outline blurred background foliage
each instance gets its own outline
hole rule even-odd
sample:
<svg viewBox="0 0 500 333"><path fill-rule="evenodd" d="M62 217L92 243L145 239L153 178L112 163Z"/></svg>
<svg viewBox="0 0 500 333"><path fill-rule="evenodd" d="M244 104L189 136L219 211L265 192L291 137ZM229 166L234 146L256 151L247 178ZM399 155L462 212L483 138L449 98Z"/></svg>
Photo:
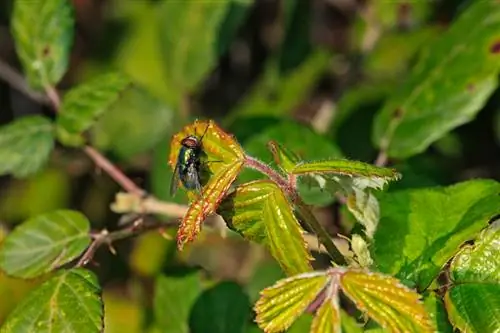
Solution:
<svg viewBox="0 0 500 333"><path fill-rule="evenodd" d="M439 35L471 0L380 1L342 0L254 0L188 1L154 0L72 0L76 13L76 32L69 70L58 88L62 91L99 73L115 69L123 70L136 82L98 122L89 135L93 144L104 151L140 185L165 201L187 202L182 192L172 199L168 193L171 175L167 162L170 136L193 118L213 118L236 137L248 152L266 162L273 163L265 144L273 138L303 158L346 157L373 163L378 153L371 140L373 119L389 95L405 78L421 48ZM199 241L181 253L175 250L175 241L152 231L133 240L117 243L117 257L101 248L92 269L98 273L104 289L106 332L162 332L188 332L188 321L192 332L207 332L215 322L201 328L188 316L231 317L231 332L240 332L250 316L250 305L257 299L259 291L285 275L263 249L232 234L224 237L215 232L205 231ZM96 169L80 151L58 146L53 153L48 167L27 180L0 177L0 240L17 223L46 211L67 207L83 211L96 228L116 228L119 217L108 209L119 187ZM500 178L500 95L497 90L473 121L454 130L433 144L423 153L392 163L405 176L389 190L445 185L475 177ZM28 114L53 115L47 106L41 106L1 80L0 85L0 123L5 123ZM349 234L353 219L331 198L304 187L306 202L317 205L316 214L329 232ZM0 275L0 323L17 303L38 281L21 281ZM12 0L0 2L0 60L20 67L9 30ZM309 329L310 319L305 315L289 332L305 332ZM171 293L171 304L158 304L151 291ZM150 320L158 307L166 310L156 316L179 320L154 323ZM259 177L250 171L243 171L241 182ZM238 317L238 308L248 308L248 317ZM318 257L314 265L320 267L329 262ZM255 325L248 332L259 332ZM202 312L211 307L214 313ZM175 237L174 229L166 232Z"/></svg>

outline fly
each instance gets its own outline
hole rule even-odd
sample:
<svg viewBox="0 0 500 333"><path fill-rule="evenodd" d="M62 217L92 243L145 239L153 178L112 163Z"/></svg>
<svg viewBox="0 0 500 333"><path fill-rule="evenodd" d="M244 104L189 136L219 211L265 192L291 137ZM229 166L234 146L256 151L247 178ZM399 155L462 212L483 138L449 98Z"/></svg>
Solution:
<svg viewBox="0 0 500 333"><path fill-rule="evenodd" d="M190 135L182 139L176 165L173 174L170 187L170 192L171 196L174 196L178 188L179 180L187 190L195 190L200 194L202 190L200 174L202 147L202 141L208 129L209 125L208 123L207 126L201 138L196 135Z"/></svg>

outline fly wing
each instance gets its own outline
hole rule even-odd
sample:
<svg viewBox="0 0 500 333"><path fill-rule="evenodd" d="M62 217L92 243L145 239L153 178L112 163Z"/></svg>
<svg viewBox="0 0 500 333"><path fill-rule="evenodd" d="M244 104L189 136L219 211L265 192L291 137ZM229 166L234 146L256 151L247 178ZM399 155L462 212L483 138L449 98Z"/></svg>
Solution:
<svg viewBox="0 0 500 333"><path fill-rule="evenodd" d="M180 179L179 176L179 168L178 163L175 167L171 180L170 187L170 195L173 197L175 194L178 188Z"/></svg>

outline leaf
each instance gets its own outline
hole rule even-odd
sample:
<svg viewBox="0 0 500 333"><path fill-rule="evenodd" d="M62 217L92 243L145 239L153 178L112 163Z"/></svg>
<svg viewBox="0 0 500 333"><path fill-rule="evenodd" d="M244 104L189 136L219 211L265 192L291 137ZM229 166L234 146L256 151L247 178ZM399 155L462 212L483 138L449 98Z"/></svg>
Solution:
<svg viewBox="0 0 500 333"><path fill-rule="evenodd" d="M249 10L253 4L255 0L229 0L230 3L226 12L225 19L221 23L217 40L217 48L219 56L224 54L228 49L240 26L248 16Z"/></svg>
<svg viewBox="0 0 500 333"><path fill-rule="evenodd" d="M219 333L242 333L246 331L247 323L251 315L248 297L239 285L233 282L226 281L220 283L204 292L197 300L192 309L189 322L192 333L204 333L208 332Z"/></svg>
<svg viewBox="0 0 500 333"><path fill-rule="evenodd" d="M274 141L268 142L268 147L272 154L275 162L285 174L291 172L300 159L297 155L290 150L285 147Z"/></svg>
<svg viewBox="0 0 500 333"><path fill-rule="evenodd" d="M444 303L440 296L432 292L424 297L424 305L431 318L433 322L434 327L436 327L437 332L444 333L453 333L453 328L450 323L448 318L448 314L444 306Z"/></svg>
<svg viewBox="0 0 500 333"><path fill-rule="evenodd" d="M0 250L0 268L10 275L25 278L32 278L51 271L69 262L80 255L90 243L90 224L86 217L79 212L67 210L58 210L31 218L16 228L4 241Z"/></svg>
<svg viewBox="0 0 500 333"><path fill-rule="evenodd" d="M347 196L347 206L349 210L365 228L365 232L368 237L372 238L378 225L379 217L379 207L378 202L374 195L371 193L370 189L382 189L386 183L392 180L397 180L402 176L393 169L383 168L357 161L343 160L330 160L303 162L298 163L290 172L295 175L303 177L306 176L306 180L313 186L319 187L320 190L325 190L334 195L340 191Z"/></svg>
<svg viewBox="0 0 500 333"><path fill-rule="evenodd" d="M280 116L290 114L296 106L308 96L320 77L331 63L331 54L322 50L318 50L314 52L305 60L292 72L282 77L277 76L278 72L277 63L273 62L268 64L263 76L243 101L230 114L226 120L228 124L232 123L236 117L265 115L266 116Z"/></svg>
<svg viewBox="0 0 500 333"><path fill-rule="evenodd" d="M130 83L129 79L122 74L118 73L103 74L70 90L63 98L60 111L57 120L57 131L58 139L64 144L70 146L80 146L84 144L86 140L81 135L86 131L91 128L95 121L119 98L121 93Z"/></svg>
<svg viewBox="0 0 500 333"><path fill-rule="evenodd" d="M372 318L385 328L395 332L433 332L432 323L423 305L420 301L420 295L414 291L402 285L397 279L380 274L366 271L349 270L340 276L340 285L343 291L356 305L360 309L364 311Z"/></svg>
<svg viewBox="0 0 500 333"><path fill-rule="evenodd" d="M165 73L171 83L171 87L178 90L182 94L190 91L195 88L198 84L209 72L215 64L218 56L216 44L223 21L232 1L228 0L221 1L164 1L158 10L160 15L160 42L164 62L166 66Z"/></svg>
<svg viewBox="0 0 500 333"><path fill-rule="evenodd" d="M279 148L275 145L281 145L281 158L285 158L284 154L288 155L289 164L296 159L307 159L338 158L342 156L340 150L326 137L317 133L310 127L290 120L281 120L277 123L264 128L263 129L261 124L255 124L256 128L262 128L258 133L254 133L250 138L244 141L244 147L248 154L256 157L265 162L277 164L281 169L287 172L291 169L292 165L284 166L284 160L276 161L276 156L273 155L272 149ZM311 205L326 206L334 201L334 197L322 191L316 187L313 187L299 179L298 186L299 192L305 203ZM243 182L262 178L262 175L255 172L248 172L244 170L239 179ZM246 121L248 127L255 118L248 118ZM269 147L269 142L273 142L274 148Z"/></svg>
<svg viewBox="0 0 500 333"><path fill-rule="evenodd" d="M428 146L451 130L473 119L497 86L497 75L500 64L498 60L498 32L500 28L500 3L493 1L479 1L472 4L441 37L436 39L423 50L417 63L413 68L408 78L387 102L378 115L374 123L373 139L380 148L387 151L389 157L406 158L424 151Z"/></svg>
<svg viewBox="0 0 500 333"><path fill-rule="evenodd" d="M177 239L178 243L178 248L181 250L185 243L192 241L201 230L201 224L206 217L214 212L236 178L243 165L245 158L243 150L232 136L226 133L212 121L195 121L194 124L186 126L182 131L174 135L172 139L170 152L169 163L174 171L183 138L190 135L203 136L202 145L202 149L203 153L200 157L202 164L200 172L201 182L203 186L203 194L197 196L193 193L194 199L182 221L178 231Z"/></svg>
<svg viewBox="0 0 500 333"><path fill-rule="evenodd" d="M324 302L318 309L312 324L310 333L316 333L331 332L338 333L342 332L340 323L341 321L340 314L340 310L338 302L338 299L333 299Z"/></svg>
<svg viewBox="0 0 500 333"><path fill-rule="evenodd" d="M489 219L500 213L500 184L491 180L472 180L451 186L399 191L379 195L381 216L379 226L375 234L372 248L372 256L380 271L396 276L406 282L415 284L419 290L425 289L438 274L447 261L455 254L458 247L464 242L473 238L481 229L487 225Z"/></svg>
<svg viewBox="0 0 500 333"><path fill-rule="evenodd" d="M306 309L316 298L322 289L327 285L328 279L324 272L309 272L281 280L272 286L265 289L261 292L261 297L257 302L255 306L255 310L257 314L256 321L261 329L266 333L279 332L287 329Z"/></svg>
<svg viewBox="0 0 500 333"><path fill-rule="evenodd" d="M474 245L464 247L453 260L450 267L450 275L452 282L452 286L445 295L445 304L451 321L455 327L465 332L494 332L500 330L500 224L497 220L491 227L483 231Z"/></svg>
<svg viewBox="0 0 500 333"><path fill-rule="evenodd" d="M30 1L16 0L14 4L11 25L17 52L30 85L37 90L56 85L61 79L67 70L73 39L73 26L74 22L72 5L69 0L36 0Z"/></svg>
<svg viewBox="0 0 500 333"><path fill-rule="evenodd" d="M189 315L192 307L201 293L201 282L198 272L189 272L189 273L177 276L160 275L156 280L154 299L154 308L155 316L158 328L163 332L180 333L189 333Z"/></svg>
<svg viewBox="0 0 500 333"><path fill-rule="evenodd" d="M80 332L84 333L99 332L103 331L103 306L100 295L100 289L97 279L93 273L84 269L74 269L70 270L63 270L37 288L28 295L9 316L0 330L1 333L18 332Z"/></svg>
<svg viewBox="0 0 500 333"><path fill-rule="evenodd" d="M0 127L0 159L2 162L0 165L0 175L11 174L19 178L26 177L40 170L47 161L54 146L54 141L53 126L49 119L39 116L26 116Z"/></svg>
<svg viewBox="0 0 500 333"><path fill-rule="evenodd" d="M109 108L96 123L92 130L92 144L101 150L111 150L123 158L129 158L136 154L144 152L152 148L172 130L177 115L166 105L142 88L137 87L126 90L121 96L120 100Z"/></svg>
<svg viewBox="0 0 500 333"><path fill-rule="evenodd" d="M217 212L222 215L228 226L241 234L247 239L265 245L280 265L287 275L291 275L312 270L309 262L312 258L307 248L303 235L304 231L295 216L290 203L281 190L274 182L267 180L249 182L239 186L223 200Z"/></svg>

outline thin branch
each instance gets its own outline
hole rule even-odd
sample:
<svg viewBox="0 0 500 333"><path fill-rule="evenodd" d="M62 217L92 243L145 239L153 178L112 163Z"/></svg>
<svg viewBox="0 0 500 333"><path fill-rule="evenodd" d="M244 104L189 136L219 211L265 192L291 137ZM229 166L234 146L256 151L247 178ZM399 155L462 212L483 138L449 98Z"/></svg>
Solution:
<svg viewBox="0 0 500 333"><path fill-rule="evenodd" d="M42 93L32 90L27 83L22 75L16 71L3 60L0 59L0 79L6 82L12 87L33 100L42 104L49 104L50 102L49 98Z"/></svg>
<svg viewBox="0 0 500 333"><path fill-rule="evenodd" d="M379 153L374 163L377 166L383 167L383 166L387 165L388 161L388 157L386 152L383 148Z"/></svg>

